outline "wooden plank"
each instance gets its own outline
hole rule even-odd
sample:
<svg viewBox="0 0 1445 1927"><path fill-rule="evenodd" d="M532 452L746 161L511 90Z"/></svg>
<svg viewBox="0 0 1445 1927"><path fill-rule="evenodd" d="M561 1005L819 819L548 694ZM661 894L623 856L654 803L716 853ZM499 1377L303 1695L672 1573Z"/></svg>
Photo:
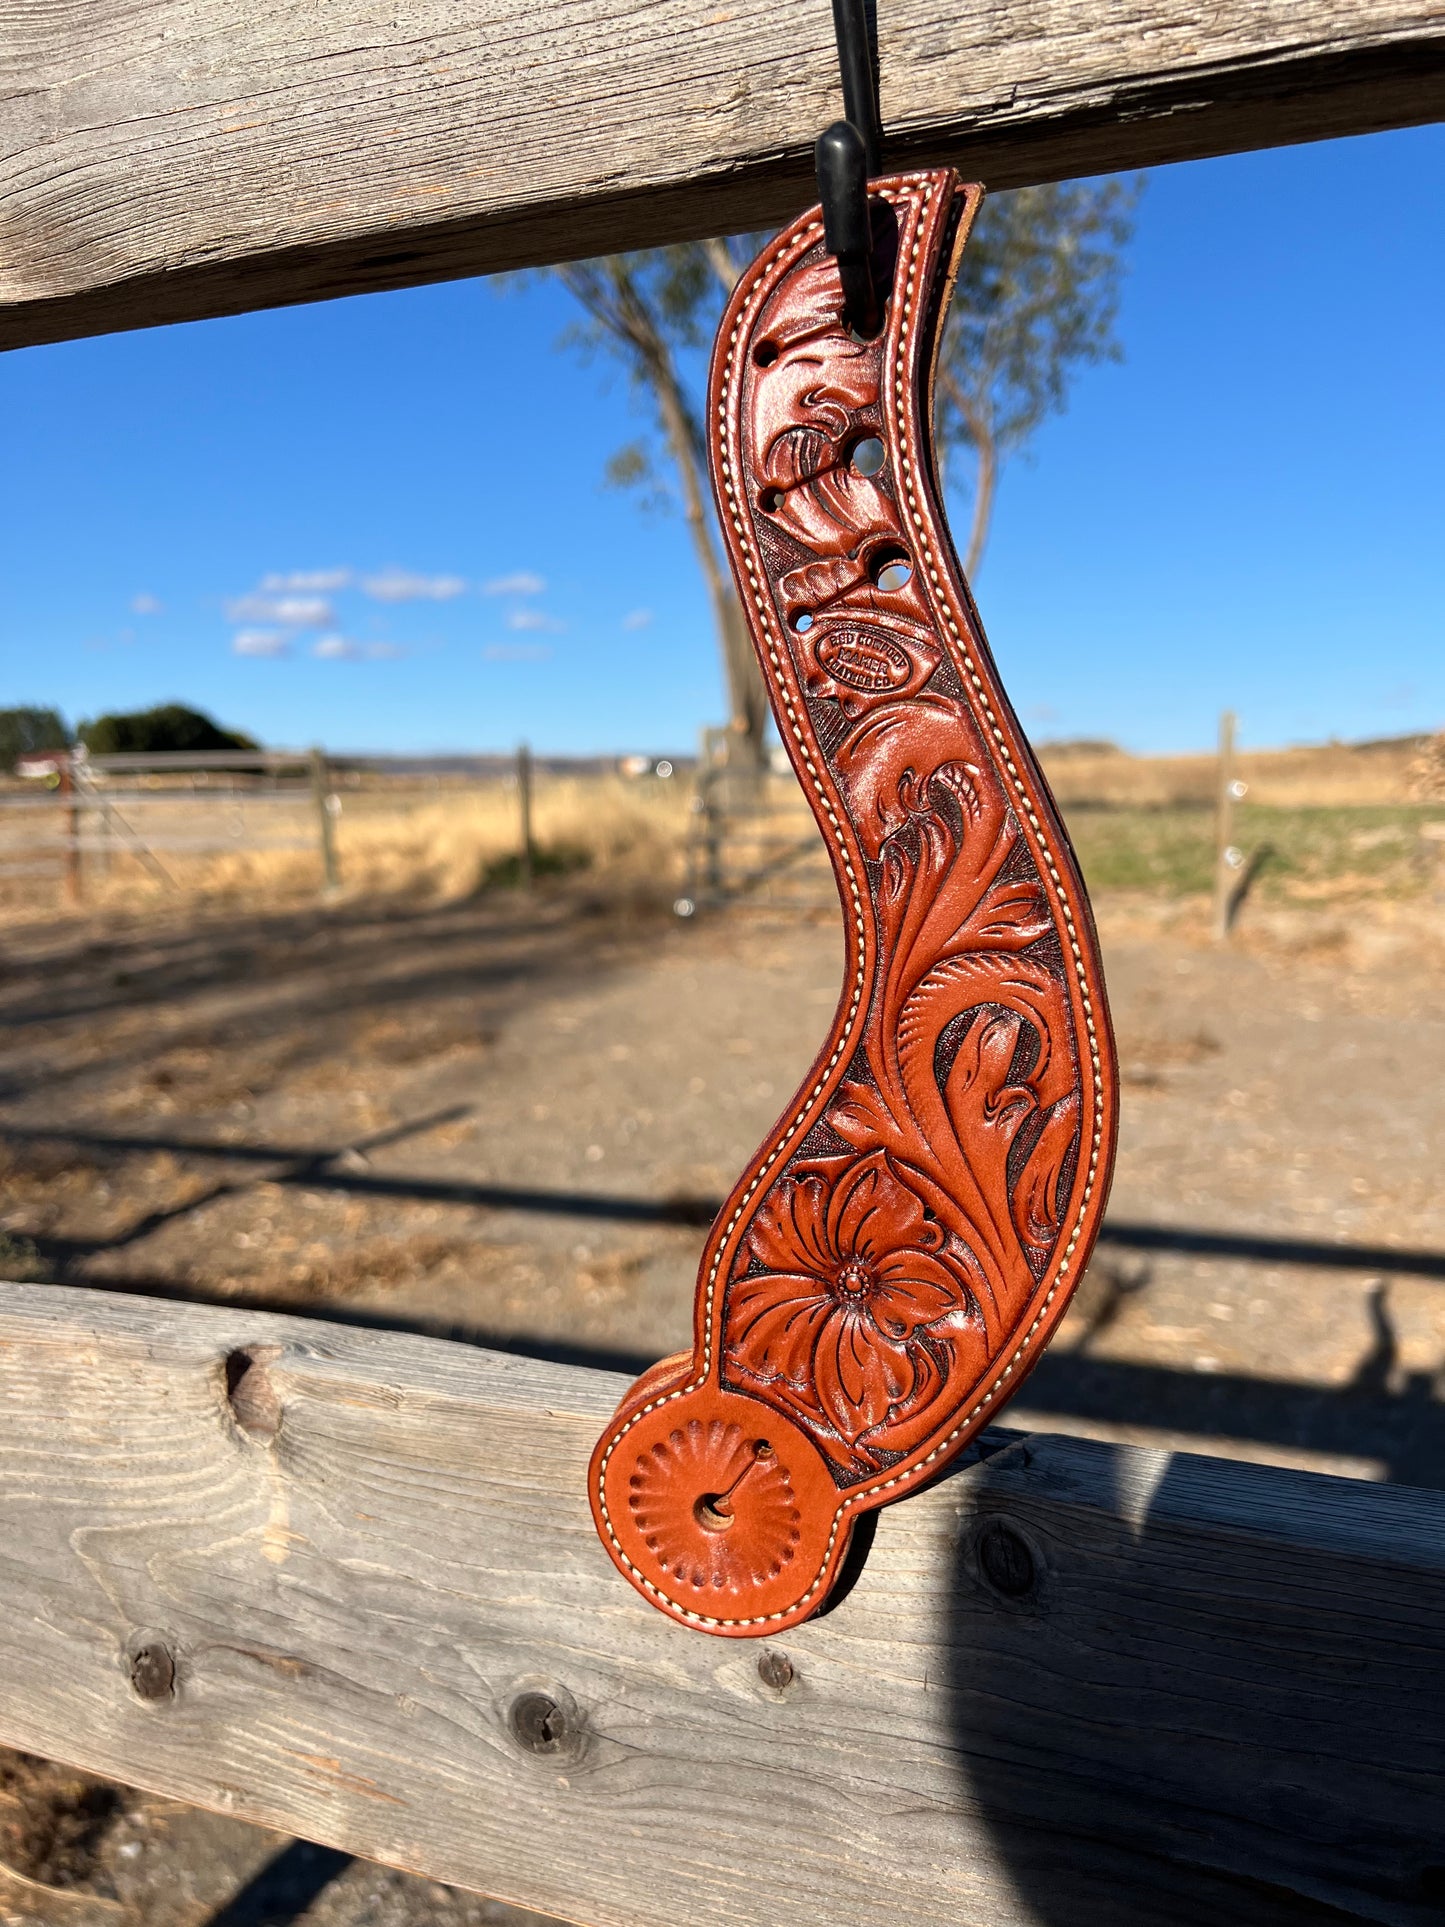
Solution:
<svg viewBox="0 0 1445 1927"><path fill-rule="evenodd" d="M587 1450L622 1381L453 1345L296 1319L15 1285L0 1309L0 1740L597 1927L1018 1924L1436 1921L1445 1881L1445 1496L1058 1438L991 1435L969 1465L884 1515L862 1573L837 1609L772 1645L715 1641L662 1620L617 1579L594 1537L583 1493Z"/></svg>
<svg viewBox="0 0 1445 1927"><path fill-rule="evenodd" d="M840 108L828 5L778 6L774 0L553 0L422 0L405 7L350 0L0 0L0 347L402 285L781 221L811 199L811 141ZM1418 122L1442 115L1445 10L1438 0L990 0L960 9L937 0L892 0L882 11L882 96L892 165L949 159L996 187Z"/></svg>

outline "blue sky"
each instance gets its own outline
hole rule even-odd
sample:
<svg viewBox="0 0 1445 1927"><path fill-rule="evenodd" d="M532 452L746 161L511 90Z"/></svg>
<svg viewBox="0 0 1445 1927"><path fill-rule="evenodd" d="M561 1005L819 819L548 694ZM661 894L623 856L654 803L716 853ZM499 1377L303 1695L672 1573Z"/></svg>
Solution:
<svg viewBox="0 0 1445 1927"><path fill-rule="evenodd" d="M607 453L637 430L624 384L554 348L570 308L550 284L504 294L479 280L1 355L0 702L55 703L70 718L177 697L273 743L404 750L503 747L525 736L543 750L686 749L724 707L706 606L681 523L600 486ZM1445 725L1445 357L1445 252L1439 244L1445 128L1437 127L1153 170L1144 191L1120 320L1125 362L1080 376L1068 408L1004 474L991 544L975 588L1004 678L1035 736L1108 735L1138 751L1205 747L1226 704L1252 744L1391 734Z"/></svg>

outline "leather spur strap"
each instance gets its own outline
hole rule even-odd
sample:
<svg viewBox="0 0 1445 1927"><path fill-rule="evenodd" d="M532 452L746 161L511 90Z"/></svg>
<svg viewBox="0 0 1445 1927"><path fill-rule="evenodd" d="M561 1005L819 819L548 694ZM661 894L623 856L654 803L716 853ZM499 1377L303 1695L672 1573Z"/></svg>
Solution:
<svg viewBox="0 0 1445 1927"><path fill-rule="evenodd" d="M815 210L772 241L735 290L715 346L710 385L710 460L730 556L783 739L826 841L842 897L848 951L840 1007L811 1074L738 1183L710 1235L699 1272L693 1352L659 1364L632 1388L593 1454L590 1495L600 1536L620 1570L662 1612L715 1635L754 1636L783 1630L817 1610L837 1576L855 1518L934 1477L1006 1400L1038 1357L1082 1272L1104 1207L1116 1131L1116 1068L1091 917L1062 823L1001 686L946 533L930 445L933 358L958 258L982 192L942 170L883 179L872 188L891 289L882 334L860 342L843 323L838 278Z"/></svg>

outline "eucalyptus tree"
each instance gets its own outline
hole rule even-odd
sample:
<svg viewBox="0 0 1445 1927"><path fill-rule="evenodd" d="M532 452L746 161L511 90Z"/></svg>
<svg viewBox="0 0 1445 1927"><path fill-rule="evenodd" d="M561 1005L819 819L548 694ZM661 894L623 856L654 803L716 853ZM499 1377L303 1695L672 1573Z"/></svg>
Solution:
<svg viewBox="0 0 1445 1927"><path fill-rule="evenodd" d="M1121 356L1114 327L1138 184L1111 179L1021 189L986 200L966 249L942 343L936 389L936 425L940 462L949 484L957 486L962 452L972 490L965 573L978 570L987 540L1001 467L1067 399L1069 380L1076 367ZM582 310L559 343L587 357L608 356L621 364L647 423L642 433L617 450L606 465L610 484L635 490L646 506L680 505L709 598L727 680L736 759L744 764L759 759L768 712L762 682L710 509L701 395L706 353L723 305L762 238L754 234L610 256L549 268Z"/></svg>

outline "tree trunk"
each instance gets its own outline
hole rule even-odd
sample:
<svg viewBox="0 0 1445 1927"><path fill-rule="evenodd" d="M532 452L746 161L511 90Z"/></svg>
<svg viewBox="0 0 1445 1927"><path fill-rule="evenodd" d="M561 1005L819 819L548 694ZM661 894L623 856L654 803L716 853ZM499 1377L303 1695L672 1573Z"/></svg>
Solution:
<svg viewBox="0 0 1445 1927"><path fill-rule="evenodd" d="M637 378L651 390L678 475L684 514L711 604L727 684L730 712L728 734L730 764L751 771L762 767L764 734L769 713L765 691L743 612L718 552L707 504L705 440L685 397L667 340L625 257L613 256L594 264L565 265L556 271L585 310L620 345ZM707 259L720 282L735 272L724 243L710 247Z"/></svg>
<svg viewBox="0 0 1445 1927"><path fill-rule="evenodd" d="M725 241L720 238L708 238L700 244L711 268L726 295L731 295L742 272L742 266L735 261Z"/></svg>
<svg viewBox="0 0 1445 1927"><path fill-rule="evenodd" d="M989 532L997 475L997 459L996 446L991 433L985 432L976 439L978 467L972 522L963 575L971 581L980 565Z"/></svg>
<svg viewBox="0 0 1445 1927"><path fill-rule="evenodd" d="M955 376L949 370L940 371L941 384L967 426L978 464L971 528L963 568L964 576L971 581L980 566L989 532L998 472L998 450L991 423L985 412L972 402Z"/></svg>

